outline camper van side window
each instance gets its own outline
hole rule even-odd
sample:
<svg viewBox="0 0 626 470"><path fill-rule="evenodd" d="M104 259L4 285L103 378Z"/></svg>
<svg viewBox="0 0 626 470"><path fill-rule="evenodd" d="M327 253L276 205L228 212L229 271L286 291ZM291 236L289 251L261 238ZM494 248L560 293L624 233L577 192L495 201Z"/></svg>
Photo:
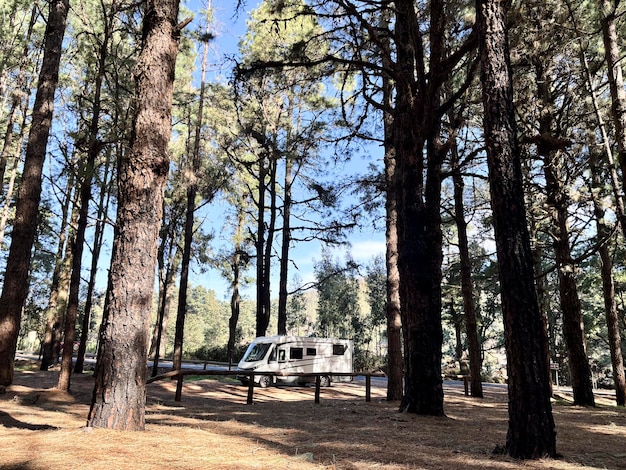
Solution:
<svg viewBox="0 0 626 470"><path fill-rule="evenodd" d="M290 348L290 359L302 359L303 357L303 348L292 348L294 347Z"/></svg>
<svg viewBox="0 0 626 470"><path fill-rule="evenodd" d="M315 356L316 354L316 348L307 348L306 353L307 356Z"/></svg>
<svg viewBox="0 0 626 470"><path fill-rule="evenodd" d="M284 362L286 357L285 351L284 349L280 349L278 352L278 358L279 362Z"/></svg>
<svg viewBox="0 0 626 470"><path fill-rule="evenodd" d="M344 355L346 348L346 346L342 344L333 344L333 355Z"/></svg>

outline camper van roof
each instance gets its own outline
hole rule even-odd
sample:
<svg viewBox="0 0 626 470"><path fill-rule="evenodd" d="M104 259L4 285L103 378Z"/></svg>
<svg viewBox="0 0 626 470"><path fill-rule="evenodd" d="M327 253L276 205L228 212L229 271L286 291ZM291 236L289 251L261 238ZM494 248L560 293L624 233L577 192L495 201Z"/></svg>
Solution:
<svg viewBox="0 0 626 470"><path fill-rule="evenodd" d="M346 339L333 338L311 337L306 337L286 335L277 335L273 336L264 336L255 338L254 342L279 342L302 341L318 342L335 341L351 341Z"/></svg>

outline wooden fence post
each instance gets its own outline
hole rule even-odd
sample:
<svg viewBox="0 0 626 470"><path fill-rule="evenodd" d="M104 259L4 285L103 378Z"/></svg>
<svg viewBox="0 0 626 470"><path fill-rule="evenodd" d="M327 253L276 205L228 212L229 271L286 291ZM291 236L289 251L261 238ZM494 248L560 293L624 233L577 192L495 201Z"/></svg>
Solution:
<svg viewBox="0 0 626 470"><path fill-rule="evenodd" d="M254 375L252 372L249 376L248 390L247 399L247 404L249 405L253 404L254 381Z"/></svg>
<svg viewBox="0 0 626 470"><path fill-rule="evenodd" d="M318 373L318 375L316 375L316 379L315 398L315 404L319 404L320 402L320 395L321 381L321 377Z"/></svg>

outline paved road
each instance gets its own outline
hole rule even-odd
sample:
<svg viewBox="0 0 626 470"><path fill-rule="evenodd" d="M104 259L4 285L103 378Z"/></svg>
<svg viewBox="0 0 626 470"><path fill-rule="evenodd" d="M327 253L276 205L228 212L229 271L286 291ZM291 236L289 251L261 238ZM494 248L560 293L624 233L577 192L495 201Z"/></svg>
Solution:
<svg viewBox="0 0 626 470"><path fill-rule="evenodd" d="M183 361L183 368L187 369L206 370L228 370L227 366L223 363L211 362L206 363L198 361ZM371 387L387 388L387 377L371 377ZM444 380L443 383L444 388L455 389L463 389L463 382L455 380ZM502 391L506 391L507 387L506 384L484 383L482 388ZM38 361L40 357L35 354L25 353L17 351L16 359L24 359ZM593 392L600 396L608 398L614 397L615 391L606 389L597 389ZM571 387L560 386L555 388L555 392L567 393L572 393ZM159 366L165 368L172 368L172 360L159 360ZM95 364L96 360L92 354L85 357L85 364ZM365 376L354 375L354 382L365 383ZM152 361L149 361L147 366L152 367Z"/></svg>
<svg viewBox="0 0 626 470"><path fill-rule="evenodd" d="M183 361L183 368L187 369L206 370L227 370L227 366L223 363L209 362L205 363L200 361ZM40 357L36 354L27 353L18 351L16 354L16 359L22 359L26 360L39 361ZM93 354L87 354L84 359L85 364L90 364L95 365L96 359ZM171 360L159 360L159 367L167 368L171 368L173 364ZM152 368L153 362L148 360L148 366Z"/></svg>

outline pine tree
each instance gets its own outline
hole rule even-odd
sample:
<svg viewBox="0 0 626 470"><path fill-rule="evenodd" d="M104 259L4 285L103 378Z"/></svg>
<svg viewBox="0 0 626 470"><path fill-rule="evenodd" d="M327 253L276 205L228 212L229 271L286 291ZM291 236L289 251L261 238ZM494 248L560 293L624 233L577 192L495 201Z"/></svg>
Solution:
<svg viewBox="0 0 626 470"><path fill-rule="evenodd" d="M122 430L143 430L145 426L145 387L148 344L148 329L152 305L158 234L162 215L162 199L169 168L168 144L171 132L171 114L174 74L180 32L185 23L177 25L179 1L175 0L161 1L149 0L145 6L143 18L143 42L135 73L136 87L135 115L129 153L121 162L119 181L119 203L109 281L108 300L102 326L93 398L87 421L88 426Z"/></svg>
<svg viewBox="0 0 626 470"><path fill-rule="evenodd" d="M16 217L5 275L5 280L0 298L0 385L10 385L13 380L15 354L22 310L28 291L28 274L33 243L37 226L37 213L41 197L42 175L54 107L54 95L58 80L61 54L69 5L69 0L51 1L45 37L44 54L32 115L32 120L26 152L22 181L16 209Z"/></svg>
<svg viewBox="0 0 626 470"><path fill-rule="evenodd" d="M481 79L483 90L484 126L501 289L507 359L509 407L509 427L504 451L513 457L529 459L556 456L556 435L551 406L546 332L540 313L534 284L532 256L525 213L519 147L515 121L505 5L497 0L478 0L476 4L478 33L481 56Z"/></svg>

